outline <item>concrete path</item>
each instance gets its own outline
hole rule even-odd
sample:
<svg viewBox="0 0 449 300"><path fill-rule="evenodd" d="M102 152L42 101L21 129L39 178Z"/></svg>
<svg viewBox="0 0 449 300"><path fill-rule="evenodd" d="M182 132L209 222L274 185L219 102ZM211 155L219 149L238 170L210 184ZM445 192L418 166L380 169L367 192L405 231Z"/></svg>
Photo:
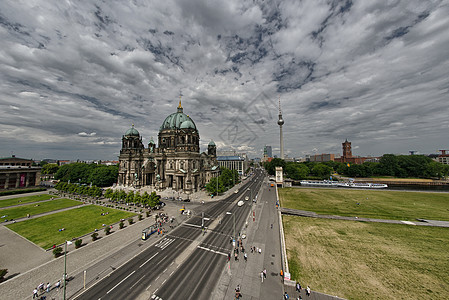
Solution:
<svg viewBox="0 0 449 300"><path fill-rule="evenodd" d="M438 227L449 227L449 221L428 220L420 219L416 221L391 220L385 219L379 219L359 217L355 216L355 217L346 216L330 215L324 215L318 214L314 212L287 208L281 208L281 212L282 214L299 216L306 217L321 218L330 219L345 220L367 222L371 222L384 223L408 225L427 226Z"/></svg>

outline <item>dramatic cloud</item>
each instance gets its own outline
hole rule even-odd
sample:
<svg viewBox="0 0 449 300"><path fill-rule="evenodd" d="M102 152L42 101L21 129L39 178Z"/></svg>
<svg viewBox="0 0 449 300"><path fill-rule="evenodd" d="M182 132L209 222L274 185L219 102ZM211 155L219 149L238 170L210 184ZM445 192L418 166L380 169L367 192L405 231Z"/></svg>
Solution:
<svg viewBox="0 0 449 300"><path fill-rule="evenodd" d="M278 100L280 96L284 121L285 152L290 156L320 153L341 153L341 143L346 139L351 140L357 155L380 155L384 153L407 153L409 149L429 154L448 147L449 37L449 1L238 1L174 0L162 1L7 1L0 2L0 112L0 147L2 156L9 156L12 150L17 156L30 158L83 159L115 159L119 153L122 134L134 124L146 144L151 137L155 138L165 117L175 111L181 94L184 112L192 117L200 131L202 151L213 138L219 149L245 151L251 157L262 156L263 145L272 145L276 155L279 151Z"/></svg>

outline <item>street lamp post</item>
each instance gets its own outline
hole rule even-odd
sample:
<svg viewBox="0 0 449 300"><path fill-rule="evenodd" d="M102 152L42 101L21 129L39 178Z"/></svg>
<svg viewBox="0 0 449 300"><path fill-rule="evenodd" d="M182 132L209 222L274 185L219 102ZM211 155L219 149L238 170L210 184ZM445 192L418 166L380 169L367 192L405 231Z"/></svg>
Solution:
<svg viewBox="0 0 449 300"><path fill-rule="evenodd" d="M226 214L234 216L233 217L233 235L235 241L236 238L235 223L235 214L234 214L230 212L226 212Z"/></svg>
<svg viewBox="0 0 449 300"><path fill-rule="evenodd" d="M68 243L69 245L73 243L70 241L66 241L65 244L64 261L64 269L63 280L64 278L63 285L63 299L66 300L66 273L67 275L66 268L67 247Z"/></svg>

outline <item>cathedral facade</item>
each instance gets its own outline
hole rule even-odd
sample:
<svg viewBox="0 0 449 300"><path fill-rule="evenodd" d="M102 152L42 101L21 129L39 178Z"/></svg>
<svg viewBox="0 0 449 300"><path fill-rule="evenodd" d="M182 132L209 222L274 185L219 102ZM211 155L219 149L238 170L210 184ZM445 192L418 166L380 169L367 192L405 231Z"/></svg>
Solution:
<svg viewBox="0 0 449 300"><path fill-rule="evenodd" d="M199 133L194 122L188 115L184 114L180 101L176 112L169 115L162 124L159 131L157 144L151 139L146 149L142 142L142 138L133 125L122 138L122 146L119 157L119 166L118 185L122 186L138 188L149 186L157 190L162 190L168 188L189 194L198 191L207 184L212 177L218 176L219 170L218 163L216 159L216 144L210 141L207 153L200 153L199 141L200 141Z"/></svg>

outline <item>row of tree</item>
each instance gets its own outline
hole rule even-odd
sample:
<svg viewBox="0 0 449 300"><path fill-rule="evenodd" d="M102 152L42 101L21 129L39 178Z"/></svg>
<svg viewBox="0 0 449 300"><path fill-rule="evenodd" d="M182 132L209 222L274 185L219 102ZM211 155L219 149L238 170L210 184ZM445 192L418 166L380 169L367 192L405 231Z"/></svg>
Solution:
<svg viewBox="0 0 449 300"><path fill-rule="evenodd" d="M221 168L221 174L220 176L211 178L211 179L207 185L206 183L206 189L210 194L217 195L218 193L222 193L240 182L239 179L239 174L237 170L232 170L225 168ZM217 188L218 186L218 190L217 192ZM218 185L217 183L218 180Z"/></svg>
<svg viewBox="0 0 449 300"><path fill-rule="evenodd" d="M291 162L286 162L280 158L275 158L270 162L265 162L264 166L270 175L274 175L276 166L282 166L286 176L292 179L299 180L308 178L327 179L335 172L342 175L353 177L389 176L403 178L436 178L440 179L449 176L449 165L439 163L424 155L401 155L385 154L380 158L379 162L366 162L360 165L356 164L344 163L332 161L319 163L315 162L305 162L301 163Z"/></svg>
<svg viewBox="0 0 449 300"><path fill-rule="evenodd" d="M118 174L118 166L116 165L109 166L96 164L94 163L89 164L83 163L73 163L61 166L60 166L54 174L54 178L61 181L74 183L87 184L91 184L96 186L103 187L110 186L117 182ZM52 164L48 164L43 167L45 167Z"/></svg>
<svg viewBox="0 0 449 300"><path fill-rule="evenodd" d="M154 191L149 194L145 191L142 195L138 192L131 191L127 192L123 190L117 190L107 189L104 194L104 197L109 199L114 202L122 201L126 203L140 204L146 206L153 208L159 204L160 200L160 196L155 193Z"/></svg>
<svg viewBox="0 0 449 300"><path fill-rule="evenodd" d="M68 193L94 197L98 197L102 196L102 189L96 186L91 186L80 184L76 184L64 182L60 181L57 185L56 183L55 189Z"/></svg>

